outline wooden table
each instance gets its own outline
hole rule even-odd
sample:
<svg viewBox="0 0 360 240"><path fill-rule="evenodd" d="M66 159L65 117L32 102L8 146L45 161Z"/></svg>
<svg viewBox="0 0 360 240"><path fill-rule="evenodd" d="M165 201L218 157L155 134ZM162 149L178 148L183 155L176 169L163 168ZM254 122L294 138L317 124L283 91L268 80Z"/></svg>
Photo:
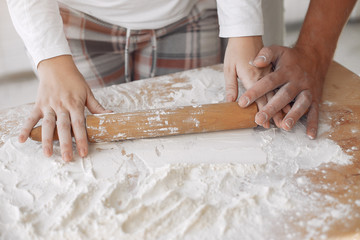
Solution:
<svg viewBox="0 0 360 240"><path fill-rule="evenodd" d="M360 206L359 202L360 198L360 77L337 63L333 62L330 68L326 78L322 100L321 111L322 116L321 120L331 125L331 130L328 134L328 137L340 145L343 150L353 157L353 164L345 166L333 166L326 168L323 167L317 170L304 171L299 174L308 176L313 182L313 190L324 196L330 196L335 198L344 203L350 204L353 210L347 219L338 222L331 227L330 234L334 239L360 239ZM330 186L328 190L324 190L321 186L326 184Z"/></svg>
<svg viewBox="0 0 360 240"><path fill-rule="evenodd" d="M305 176L309 178L313 183L311 189L303 189L307 191L315 192L324 197L331 197L338 200L338 202L350 205L352 210L349 215L345 218L335 222L329 230L329 236L333 239L360 239L360 77L356 75L337 63L333 62L330 68L325 83L321 108L321 114L320 121L331 125L331 130L328 134L328 137L338 143L344 151L353 157L353 163L349 165L343 166L332 164L320 167L315 170L302 170L294 177ZM8 139L18 134L21 124L28 115L31 109L29 105L24 105L13 108L0 111L0 147ZM306 228L300 228L298 227L293 230L301 234L306 234ZM161 86L159 91L165 92L169 90L172 86ZM307 219L297 219L295 215L290 215L291 221L306 221ZM325 212L328 207L326 200L321 207ZM214 69L221 70L222 66L213 66ZM311 219L311 212L306 218ZM322 186L328 185L326 189Z"/></svg>

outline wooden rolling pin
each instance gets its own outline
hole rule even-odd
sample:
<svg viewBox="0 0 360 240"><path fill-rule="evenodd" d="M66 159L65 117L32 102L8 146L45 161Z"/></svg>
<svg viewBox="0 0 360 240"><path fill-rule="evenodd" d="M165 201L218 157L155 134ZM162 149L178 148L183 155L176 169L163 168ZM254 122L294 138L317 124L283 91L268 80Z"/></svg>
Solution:
<svg viewBox="0 0 360 240"><path fill-rule="evenodd" d="M254 121L257 110L257 106L254 104L246 108L240 108L236 102L230 103L222 103L192 106L148 110L132 112L120 113L89 115L86 118L86 129L89 142L107 142L131 139L147 138L165 136L193 133L209 132L235 129L256 127L257 125ZM41 126L33 129L30 135L30 138L37 141L41 141ZM55 128L54 136L54 140L58 140L57 130Z"/></svg>

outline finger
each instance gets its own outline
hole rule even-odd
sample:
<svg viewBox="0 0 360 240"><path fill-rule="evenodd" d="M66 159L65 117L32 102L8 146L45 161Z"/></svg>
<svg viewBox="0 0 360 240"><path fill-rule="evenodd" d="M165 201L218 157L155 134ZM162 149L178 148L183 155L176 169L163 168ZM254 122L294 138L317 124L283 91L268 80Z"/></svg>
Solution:
<svg viewBox="0 0 360 240"><path fill-rule="evenodd" d="M78 152L81 157L86 157L86 156L88 152L88 147L86 130L85 125L84 115L83 111L79 110L75 110L70 113L71 118L72 128L74 135Z"/></svg>
<svg viewBox="0 0 360 240"><path fill-rule="evenodd" d="M296 88L293 88L290 84L286 84L281 88L279 90L274 96L266 105L263 109L256 114L255 121L260 125L262 124L269 119L273 117L276 113L280 111L290 102L296 97L297 93Z"/></svg>
<svg viewBox="0 0 360 240"><path fill-rule="evenodd" d="M290 104L288 104L282 109L285 114L287 114L291 109L291 108Z"/></svg>
<svg viewBox="0 0 360 240"><path fill-rule="evenodd" d="M228 102L232 102L236 101L238 94L238 84L237 75L235 67L224 67L225 86L226 92L226 101Z"/></svg>
<svg viewBox="0 0 360 240"><path fill-rule="evenodd" d="M264 47L260 50L255 59L253 62L253 65L257 67L261 68L269 66L272 62L275 62L277 58L277 54L274 53L279 53L280 47L278 46L271 46L269 47Z"/></svg>
<svg viewBox="0 0 360 240"><path fill-rule="evenodd" d="M310 139L315 139L317 136L318 127L319 113L319 107L318 103L313 102L311 105L310 109L307 116L307 131L306 133Z"/></svg>
<svg viewBox="0 0 360 240"><path fill-rule="evenodd" d="M300 93L297 97L295 102L291 109L288 113L284 118L282 122L282 128L287 131L291 130L291 129L298 120L306 113L310 106L312 101L311 93L307 90L305 90Z"/></svg>
<svg viewBox="0 0 360 240"><path fill-rule="evenodd" d="M110 110L106 110L95 98L94 96L90 91L87 95L86 107L87 107L92 114L110 113L113 112Z"/></svg>
<svg viewBox="0 0 360 240"><path fill-rule="evenodd" d="M280 111L274 115L273 120L276 126L280 128L282 119L283 119L283 115L282 111ZM266 93L267 102L269 102L271 100L275 93L272 91L267 94ZM270 127L270 123L269 121L269 125Z"/></svg>
<svg viewBox="0 0 360 240"><path fill-rule="evenodd" d="M52 155L53 151L53 139L54 131L56 123L56 119L54 111L50 109L45 112L42 123L42 145L43 151L45 156L49 157Z"/></svg>
<svg viewBox="0 0 360 240"><path fill-rule="evenodd" d="M264 108L265 104L266 106L267 101L265 96L264 96L260 98L256 101L256 103L258 107L259 111ZM269 121L270 120L266 121L262 124L260 125L263 126L265 128L270 128L270 123Z"/></svg>
<svg viewBox="0 0 360 240"><path fill-rule="evenodd" d="M22 143L26 141L29 136L31 131L40 119L41 117L41 112L39 109L35 108L32 112L29 117L26 121L20 132L18 139L19 142Z"/></svg>
<svg viewBox="0 0 360 240"><path fill-rule="evenodd" d="M280 128L281 128L281 124L284 116L283 111L280 111L276 113L273 117L274 122L277 127Z"/></svg>
<svg viewBox="0 0 360 240"><path fill-rule="evenodd" d="M276 89L285 83L286 80L282 77L280 76L278 72L274 72L269 74L262 78L258 81L240 97L239 101L241 107L246 107L255 101L259 98L272 91Z"/></svg>
<svg viewBox="0 0 360 240"><path fill-rule="evenodd" d="M64 161L68 162L72 160L73 155L72 146L71 133L70 120L69 113L64 111L60 111L62 112L57 113L57 128L59 139L62 157Z"/></svg>
<svg viewBox="0 0 360 240"><path fill-rule="evenodd" d="M290 103L289 105L288 103L282 110L282 114L281 115L285 114L285 115L290 111L291 107ZM277 89L273 91L275 92L275 93L279 90Z"/></svg>

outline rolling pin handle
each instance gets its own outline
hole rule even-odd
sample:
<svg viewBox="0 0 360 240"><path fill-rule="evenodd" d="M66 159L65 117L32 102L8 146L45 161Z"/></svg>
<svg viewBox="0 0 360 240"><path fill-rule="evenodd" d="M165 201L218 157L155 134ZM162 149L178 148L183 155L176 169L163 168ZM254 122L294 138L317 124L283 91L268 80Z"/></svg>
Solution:
<svg viewBox="0 0 360 240"><path fill-rule="evenodd" d="M42 140L42 127L40 126L33 128L31 132L30 133L30 137L29 135L30 139L31 139L35 141L41 142ZM57 132L57 128L55 127L54 131L53 140L55 141L59 140L58 134ZM71 131L72 136L73 136L73 132Z"/></svg>

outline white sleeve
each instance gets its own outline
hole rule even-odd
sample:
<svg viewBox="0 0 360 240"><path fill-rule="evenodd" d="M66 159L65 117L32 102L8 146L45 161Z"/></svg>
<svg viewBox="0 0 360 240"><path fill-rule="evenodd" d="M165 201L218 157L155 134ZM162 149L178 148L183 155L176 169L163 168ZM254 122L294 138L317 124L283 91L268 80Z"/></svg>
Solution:
<svg viewBox="0 0 360 240"><path fill-rule="evenodd" d="M233 37L254 36L263 35L264 32L262 11L261 0L217 0L217 4L219 20L220 30L220 37Z"/></svg>
<svg viewBox="0 0 360 240"><path fill-rule="evenodd" d="M72 55L63 30L63 23L60 14L58 5L56 0L7 0L9 10L14 26L24 43L36 66L43 60L62 55Z"/></svg>

